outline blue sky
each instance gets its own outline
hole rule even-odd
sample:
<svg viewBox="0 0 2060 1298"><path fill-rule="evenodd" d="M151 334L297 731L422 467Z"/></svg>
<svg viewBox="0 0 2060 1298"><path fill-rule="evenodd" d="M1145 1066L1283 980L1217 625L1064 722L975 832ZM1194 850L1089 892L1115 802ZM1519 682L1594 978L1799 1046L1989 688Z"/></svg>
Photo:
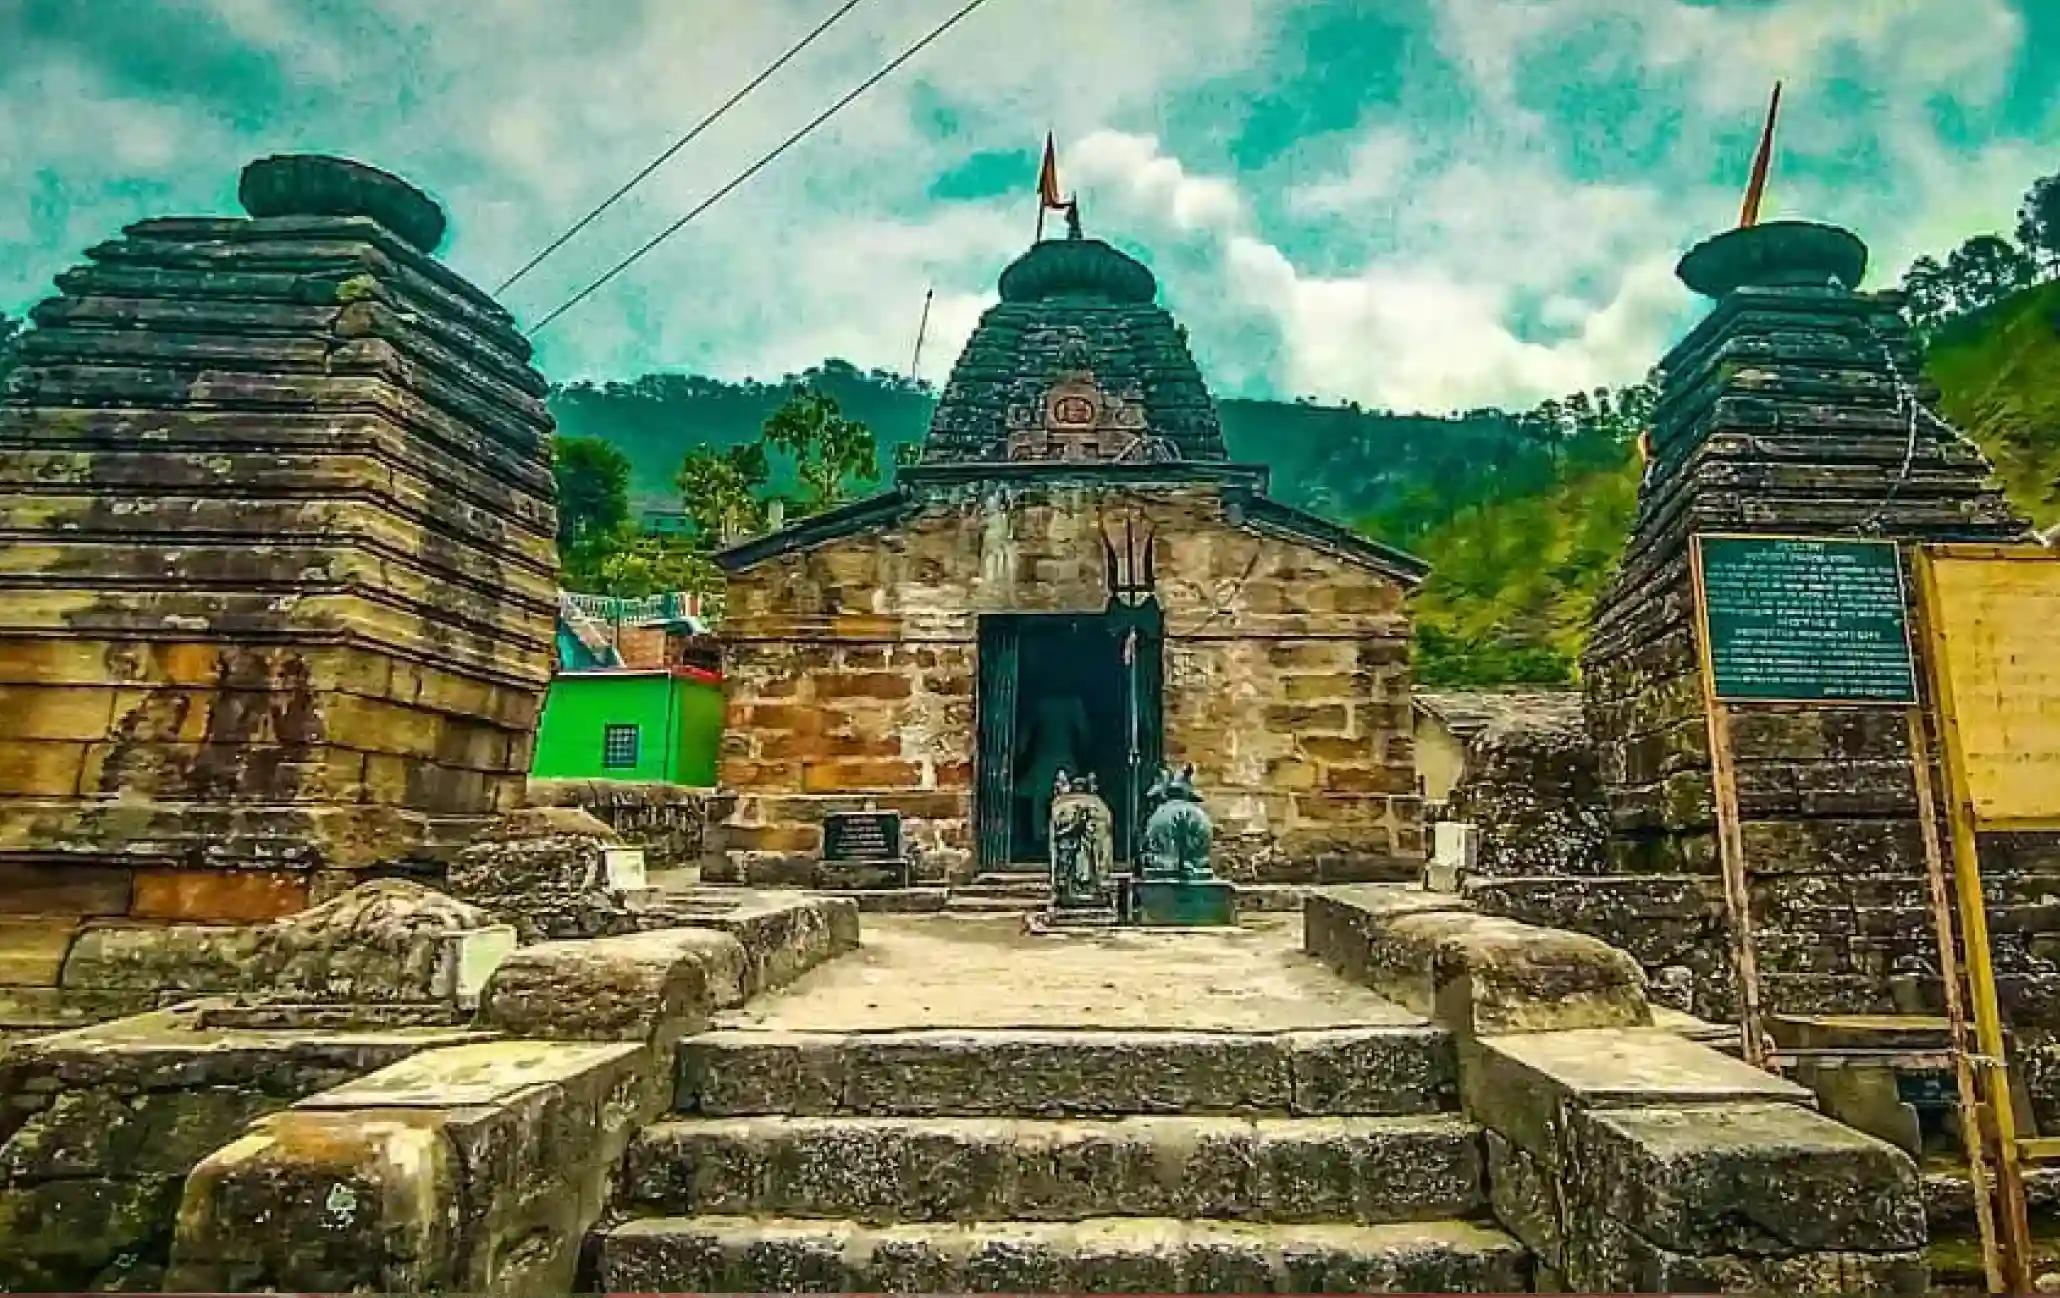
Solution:
<svg viewBox="0 0 2060 1298"><path fill-rule="evenodd" d="M1671 275L1681 249L1731 222L1771 81L1788 83L1771 212L1849 224L1874 247L1876 283L1975 232L2009 229L2022 190L2060 167L2060 1L2033 0L990 0L941 42L540 338L539 362L552 378L619 377L659 368L770 377L830 356L904 370L926 288L937 290L924 376L937 380L1030 231L1035 160L1046 128L1058 131L1064 185L1080 193L1087 227L1149 261L1219 394L1344 399L1413 410L1514 402L1641 376L1698 309ZM454 223L443 255L476 280L497 281L835 6L817 0L6 0L0 37L0 311L25 309L84 248L142 215L233 212L237 168L253 156L294 149L344 152L399 172L442 198ZM507 300L530 320L652 234L949 12L959 0L869 0Z"/></svg>

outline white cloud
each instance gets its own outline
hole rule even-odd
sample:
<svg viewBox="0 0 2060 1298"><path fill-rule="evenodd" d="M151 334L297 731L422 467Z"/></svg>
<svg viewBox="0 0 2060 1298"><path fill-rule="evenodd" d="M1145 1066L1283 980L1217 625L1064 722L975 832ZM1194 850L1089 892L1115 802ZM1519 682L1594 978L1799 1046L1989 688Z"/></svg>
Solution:
<svg viewBox="0 0 2060 1298"><path fill-rule="evenodd" d="M2009 0L1787 0L1724 6L1678 0L1431 0L1431 27L1410 37L1399 102L1369 100L1345 136L1304 134L1290 165L1240 174L1231 167L1245 89L1194 107L1220 80L1275 75L1261 98L1307 106L1327 51L1281 46L1304 0L996 0L543 336L540 359L553 378L616 377L658 367L766 377L837 355L863 366L906 368L925 288L937 290L923 370L940 379L1033 223L1028 190L972 201L936 201L930 185L983 151L1027 151L1056 129L1065 184L1081 191L1090 230L1147 250L1220 391L1337 396L1402 408L1521 402L1643 374L1693 310L1670 270L1679 252L1735 213L1740 155L1774 76L1790 81L1777 209L1852 224L1874 245L1880 275L1978 230L2007 227L2017 194L2048 163L2042 143L2000 132L1973 149L1940 137L1938 106L1996 113L2025 32ZM493 284L824 15L825 0L609 0L606 19L562 0L497 0L492 20L415 0L312 6L289 0L190 0L221 22L208 36L277 60L277 77L299 95L248 121L249 103L194 82L146 93L91 57L90 40L24 46L0 73L0 192L29 197L0 208L0 309L26 302L83 248L143 215L225 209L242 162L280 148L344 150L433 189L454 217L447 257L460 272ZM704 196L954 8L955 0L862 7L510 297L533 320ZM1628 112L1669 142L1659 161L1614 170L1574 151L1566 126L1593 82L1639 90ZM1877 177L1833 188L1819 173L1866 148L1887 160ZM1876 95L1866 112L1832 112L1826 86L1836 78ZM1445 101L1445 116L1414 112L1418 93ZM1563 56L1600 30L1597 52Z"/></svg>
<svg viewBox="0 0 2060 1298"><path fill-rule="evenodd" d="M1177 160L1161 152L1156 138L1102 129L1081 140L1073 154L1081 181L1097 191L1097 198L1112 198L1122 205L1163 216L1179 231L1205 231L1234 226L1242 220L1243 205L1236 187L1226 180L1192 174Z"/></svg>
<svg viewBox="0 0 2060 1298"><path fill-rule="evenodd" d="M1289 195L1290 208L1299 212L1323 215L1347 215L1394 201L1401 193L1416 158L1416 148L1410 136L1399 128L1377 124L1360 133L1350 149L1342 175L1297 186Z"/></svg>

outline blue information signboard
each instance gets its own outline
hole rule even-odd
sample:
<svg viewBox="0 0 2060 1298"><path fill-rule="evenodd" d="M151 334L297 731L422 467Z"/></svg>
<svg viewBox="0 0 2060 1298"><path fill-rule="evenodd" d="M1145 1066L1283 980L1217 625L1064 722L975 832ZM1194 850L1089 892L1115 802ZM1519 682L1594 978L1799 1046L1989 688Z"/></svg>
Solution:
<svg viewBox="0 0 2060 1298"><path fill-rule="evenodd" d="M1763 536L1698 536L1704 623L1715 698L1730 702L1790 702L1909 705L1917 699L1902 571L1895 542Z"/></svg>

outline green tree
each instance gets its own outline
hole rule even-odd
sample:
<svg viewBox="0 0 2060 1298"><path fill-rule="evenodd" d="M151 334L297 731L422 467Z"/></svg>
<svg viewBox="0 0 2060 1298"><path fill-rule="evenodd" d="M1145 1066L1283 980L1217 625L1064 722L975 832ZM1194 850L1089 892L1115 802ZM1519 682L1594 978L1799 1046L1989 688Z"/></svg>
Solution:
<svg viewBox="0 0 2060 1298"><path fill-rule="evenodd" d="M869 484L879 481L876 444L872 431L863 424L843 415L835 399L815 388L797 388L764 423L762 436L766 445L793 457L801 492L797 513L806 514L829 509L850 498L852 482Z"/></svg>
<svg viewBox="0 0 2060 1298"><path fill-rule="evenodd" d="M2037 281L2037 267L2031 257L2005 238L1995 235L1980 235L1969 239L1948 258L1944 268L1947 279L1962 314L1981 310Z"/></svg>
<svg viewBox="0 0 2060 1298"><path fill-rule="evenodd" d="M2060 172L2036 181L2026 194L2020 207L2017 237L2024 249L2050 266L2060 264Z"/></svg>
<svg viewBox="0 0 2060 1298"><path fill-rule="evenodd" d="M552 461L558 500L558 542L562 553L581 550L612 539L628 520L630 464L622 452L608 442L592 437L559 437L554 443Z"/></svg>
<svg viewBox="0 0 2060 1298"><path fill-rule="evenodd" d="M679 590L702 595L711 602L711 612L719 613L724 576L704 548L685 538L660 536L626 529L619 542L598 559L595 569L597 592L624 598L636 598Z"/></svg>
<svg viewBox="0 0 2060 1298"><path fill-rule="evenodd" d="M1905 297L1903 315L1927 348L1960 319L1985 310L2038 281L2038 266L2033 257L2006 238L1988 233L1968 239L1941 263L1928 255L1915 259L1899 285Z"/></svg>
<svg viewBox="0 0 2060 1298"><path fill-rule="evenodd" d="M705 551L765 529L769 505L764 491L769 478L769 463L762 441L718 449L707 445L692 447L685 456L675 479L694 542Z"/></svg>

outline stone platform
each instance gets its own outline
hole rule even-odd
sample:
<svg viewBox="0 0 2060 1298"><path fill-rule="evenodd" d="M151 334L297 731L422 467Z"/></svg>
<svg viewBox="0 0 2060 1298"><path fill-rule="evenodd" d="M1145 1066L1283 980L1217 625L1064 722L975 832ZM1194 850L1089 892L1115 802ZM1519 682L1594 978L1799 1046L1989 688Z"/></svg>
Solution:
<svg viewBox="0 0 2060 1298"><path fill-rule="evenodd" d="M951 1028L1074 1028L1227 1031L1422 1024L1423 1019L1382 996L1338 977L1302 951L1302 918L1296 913L1252 915L1239 927L1189 931L1101 930L1035 935L1026 932L1020 915L973 916L869 915L858 952L818 969L721 1021L725 1027L790 1031L840 1031Z"/></svg>

